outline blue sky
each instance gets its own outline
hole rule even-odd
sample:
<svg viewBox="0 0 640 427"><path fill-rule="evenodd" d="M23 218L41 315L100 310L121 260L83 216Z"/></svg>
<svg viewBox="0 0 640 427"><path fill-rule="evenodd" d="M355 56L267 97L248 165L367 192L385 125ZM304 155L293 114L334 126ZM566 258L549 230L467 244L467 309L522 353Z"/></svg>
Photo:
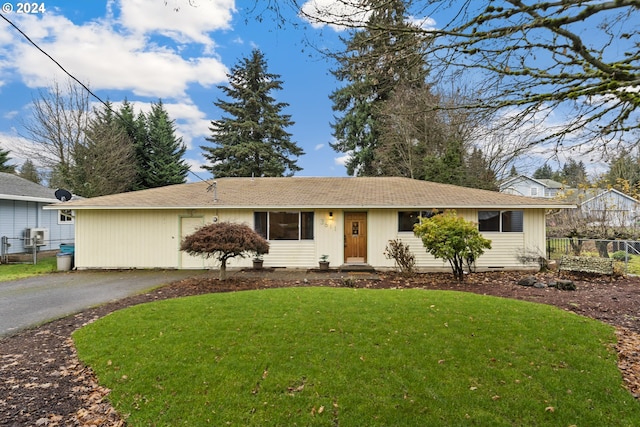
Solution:
<svg viewBox="0 0 640 427"><path fill-rule="evenodd" d="M288 8L282 8L293 22L299 21L300 27L278 28L268 12L261 23L247 10L255 6L254 0L192 0L193 8L184 0L131 0L91 1L47 0L44 13L17 14L18 2L10 2L15 11L4 14L73 75L86 84L101 98L117 104L126 98L133 103L136 110L148 110L150 103L161 98L171 117L176 121L177 133L188 147L186 158L193 172L205 179L211 176L201 168L205 161L199 146L207 143L209 121L221 117L212 102L223 96L217 86L227 83L226 73L243 57L247 57L255 47L265 54L269 72L280 74L284 90L274 93L278 101L291 105L284 112L291 115L295 125L288 129L306 154L298 159L298 165L304 169L297 176L345 176L344 155L330 149L333 114L328 96L338 85L329 71L333 66L304 41L310 38L316 46L340 46L337 32L329 28L312 28ZM23 120L28 117L32 99L38 95L38 89L49 88L54 80L64 85L68 79L53 62L31 45L4 21L0 19L0 147L10 150L15 163L20 164L25 159L19 148L29 143L24 137ZM198 179L192 174L188 180Z"/></svg>
<svg viewBox="0 0 640 427"><path fill-rule="evenodd" d="M19 2L12 0L3 0L2 13L77 78L89 86L100 97L117 105L126 97L137 111L148 111L151 103L161 99L177 127L177 133L188 147L186 159L195 175L188 176L190 181L209 178L210 174L201 168L205 161L200 146L206 144L210 122L222 116L212 103L224 95L216 86L226 84L228 71L255 48L264 52L269 72L281 75L284 90L274 93L278 101L290 104L284 112L291 115L295 125L289 128L293 140L303 148L306 154L298 159L299 176L346 176L345 154L331 150L333 113L329 96L340 85L329 71L336 66L315 49L341 49L340 30L334 26L312 25L300 18L287 1L237 0L47 0L39 3L46 10L31 14L17 13ZM30 107L39 90L50 87L55 80L64 85L68 78L53 62L35 48L7 23L0 19L0 147L11 150L11 156L18 165L26 159L21 149L29 144L22 123L30 117ZM543 147L537 147L518 160L518 172L531 173L551 156ZM603 171L603 164L589 156L570 151L559 155L549 164L557 170L567 158L584 159L590 174ZM414 16L414 22L427 26L439 26L448 22L447 12L423 9L422 14L441 13L429 17ZM563 124L561 115L551 114L541 119L533 118L530 124L538 133ZM288 21L283 27L278 25L273 14L266 11L259 21L255 9L267 4L278 4ZM498 149L508 151L510 144L517 144L520 136L510 132L505 135L497 135ZM307 5L313 3L339 11L334 0L305 0ZM488 139L482 142L486 152L492 148ZM590 32L583 27L581 36L590 37ZM453 2L448 12L457 10ZM518 129L524 136L529 129ZM613 47L624 50L622 43Z"/></svg>

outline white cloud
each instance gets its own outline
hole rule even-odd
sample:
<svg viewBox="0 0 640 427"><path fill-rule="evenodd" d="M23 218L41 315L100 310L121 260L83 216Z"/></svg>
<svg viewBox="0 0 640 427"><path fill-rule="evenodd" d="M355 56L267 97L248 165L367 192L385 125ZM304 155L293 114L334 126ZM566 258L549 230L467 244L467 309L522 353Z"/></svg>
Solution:
<svg viewBox="0 0 640 427"><path fill-rule="evenodd" d="M118 23L108 19L98 20L77 25L64 17L51 12L40 16L20 15L16 22L30 38L74 76L94 89L128 90L139 96L166 97L184 97L190 83L208 87L226 81L227 68L217 56L203 55L192 58L182 58L179 47L157 45L140 32L130 32L119 29ZM0 73L9 75L17 73L30 88L49 86L53 79L65 80L66 76L51 60L15 32L8 43L0 49ZM198 21L194 23L187 39L210 46L214 44L205 32L226 26L221 18L211 18L214 22L205 26ZM232 8L220 8L226 1L204 2L199 10L207 15L229 14ZM163 20L147 18L139 30L159 30ZM146 4L143 0L130 3L126 1L128 19ZM0 40L7 40L7 31L0 30ZM218 14L214 13L213 6L219 7ZM194 12L188 11L185 15L192 16ZM175 18L182 23L185 17ZM154 2L163 7L165 2ZM183 16L181 11L172 14Z"/></svg>
<svg viewBox="0 0 640 427"><path fill-rule="evenodd" d="M0 148L10 152L9 157L11 160L7 163L20 166L29 158L28 151L32 150L36 147L34 143L25 138L10 133L0 132ZM35 158L31 160L38 166L40 166Z"/></svg>
<svg viewBox="0 0 640 427"><path fill-rule="evenodd" d="M320 144L316 144L314 148L315 151L318 151L322 149L323 147L324 149L325 144L321 143Z"/></svg>
<svg viewBox="0 0 640 427"><path fill-rule="evenodd" d="M309 22L315 28L320 28L326 26L330 27L337 31L341 31L348 27L361 26L366 22L370 14L368 9L361 7L366 3L347 0L308 0L302 5L300 14L302 18Z"/></svg>
<svg viewBox="0 0 640 427"><path fill-rule="evenodd" d="M315 28L320 28L325 26L329 26L336 31L341 31L351 27L363 27L371 14L370 8L366 7L367 3L359 0L308 0L302 5L300 13L301 17L308 22ZM435 20L429 17L420 18L412 16L407 16L407 23L422 29L427 30L434 29L436 24Z"/></svg>
<svg viewBox="0 0 640 427"><path fill-rule="evenodd" d="M335 157L334 160L334 164L341 166L346 166L346 163L352 158L351 153L347 153L343 155L338 157Z"/></svg>
<svg viewBox="0 0 640 427"><path fill-rule="evenodd" d="M165 1L153 0L120 0L121 14L121 22L126 28L135 33L158 33L182 42L192 41L212 47L213 42L206 33L218 30L229 29L232 18L232 14L235 10L234 0L193 0L188 2L184 0L169 0Z"/></svg>

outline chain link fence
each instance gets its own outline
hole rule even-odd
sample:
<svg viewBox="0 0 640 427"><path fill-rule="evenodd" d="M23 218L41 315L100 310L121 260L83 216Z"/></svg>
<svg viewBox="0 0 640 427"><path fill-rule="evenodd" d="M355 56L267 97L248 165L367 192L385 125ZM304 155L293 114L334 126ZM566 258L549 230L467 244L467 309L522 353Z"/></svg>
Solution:
<svg viewBox="0 0 640 427"><path fill-rule="evenodd" d="M34 237L30 239L23 237L14 237L2 236L0 239L0 264L18 264L22 263L37 264L39 258L46 256L53 256L61 245L74 243L73 239L49 239L45 240Z"/></svg>

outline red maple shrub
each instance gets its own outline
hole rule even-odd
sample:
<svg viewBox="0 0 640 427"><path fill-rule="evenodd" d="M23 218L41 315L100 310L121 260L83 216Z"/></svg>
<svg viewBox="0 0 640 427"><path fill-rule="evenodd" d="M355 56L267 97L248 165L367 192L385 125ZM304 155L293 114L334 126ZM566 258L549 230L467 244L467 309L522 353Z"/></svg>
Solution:
<svg viewBox="0 0 640 427"><path fill-rule="evenodd" d="M193 233L185 237L181 243L180 250L186 252L190 255L201 255L207 258L215 257L220 263L220 280L226 280L226 268L227 260L236 257L244 258L248 256L255 256L265 254L269 252L269 243L246 224L227 222L219 222L202 226Z"/></svg>

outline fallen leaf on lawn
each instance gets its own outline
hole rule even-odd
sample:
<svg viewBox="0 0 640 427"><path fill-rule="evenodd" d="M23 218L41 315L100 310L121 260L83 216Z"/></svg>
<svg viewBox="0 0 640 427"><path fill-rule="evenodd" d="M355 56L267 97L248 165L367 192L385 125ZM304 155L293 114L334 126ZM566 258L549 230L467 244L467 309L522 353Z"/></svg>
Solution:
<svg viewBox="0 0 640 427"><path fill-rule="evenodd" d="M546 412L554 412L555 410L555 408L551 406L547 407L545 409Z"/></svg>

